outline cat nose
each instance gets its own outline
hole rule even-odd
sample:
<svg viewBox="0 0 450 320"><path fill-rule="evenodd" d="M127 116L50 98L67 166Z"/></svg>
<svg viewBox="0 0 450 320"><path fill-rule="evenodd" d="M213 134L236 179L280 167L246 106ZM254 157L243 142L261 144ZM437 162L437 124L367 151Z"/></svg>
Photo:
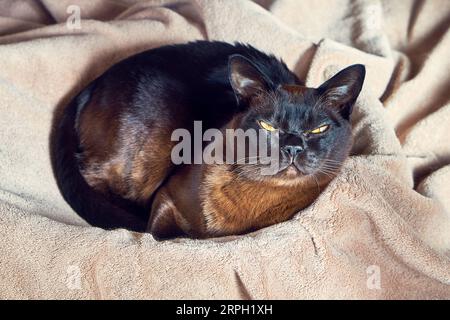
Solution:
<svg viewBox="0 0 450 320"><path fill-rule="evenodd" d="M303 148L300 146L293 146L287 145L289 146L285 146L284 148L290 156L294 159L296 155L303 151Z"/></svg>

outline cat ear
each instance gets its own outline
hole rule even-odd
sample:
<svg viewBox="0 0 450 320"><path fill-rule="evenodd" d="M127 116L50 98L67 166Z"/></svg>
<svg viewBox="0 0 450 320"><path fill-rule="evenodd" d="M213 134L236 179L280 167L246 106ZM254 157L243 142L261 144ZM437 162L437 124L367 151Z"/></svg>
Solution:
<svg viewBox="0 0 450 320"><path fill-rule="evenodd" d="M365 66L360 64L356 64L348 67L339 72L330 79L321 85L318 89L320 96L320 100L323 101L326 106L333 108L337 108L343 117L348 120L352 112L353 106L363 86L365 75Z"/></svg>
<svg viewBox="0 0 450 320"><path fill-rule="evenodd" d="M260 93L268 90L269 86L269 82L264 74L248 59L241 55L238 54L230 56L228 66L229 80L232 87L239 102L240 100L248 101L252 97Z"/></svg>

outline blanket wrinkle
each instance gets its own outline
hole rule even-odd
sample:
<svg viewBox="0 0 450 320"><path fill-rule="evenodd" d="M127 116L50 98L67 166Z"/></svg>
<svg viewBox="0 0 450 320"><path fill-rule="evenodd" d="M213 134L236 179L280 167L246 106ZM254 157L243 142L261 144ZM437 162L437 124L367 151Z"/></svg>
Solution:
<svg viewBox="0 0 450 320"><path fill-rule="evenodd" d="M93 299L404 299L450 299L450 145L446 139L450 122L450 2L446 0L335 0L298 1L294 0L38 0L2 0L0 4L0 153L0 232L3 244L0 249L0 298ZM118 230L104 230L90 226L73 212L60 195L50 166L49 149L52 129L59 114L77 92L115 63L133 54L159 46L203 39L247 43L281 58L308 86L317 86L349 64L362 63L367 67L367 78L352 115L354 146L341 171L314 202L290 220L246 235L203 240L181 239L158 242L149 234ZM81 17L79 28L66 22L75 17L78 9Z"/></svg>
<svg viewBox="0 0 450 320"><path fill-rule="evenodd" d="M235 276L239 293L242 300L253 300L252 296L251 295L243 282L237 271L235 271Z"/></svg>

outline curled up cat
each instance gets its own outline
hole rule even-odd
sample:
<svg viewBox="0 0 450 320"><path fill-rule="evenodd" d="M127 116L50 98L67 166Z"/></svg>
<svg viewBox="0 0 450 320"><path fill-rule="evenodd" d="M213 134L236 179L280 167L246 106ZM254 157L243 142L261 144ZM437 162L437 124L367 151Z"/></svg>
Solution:
<svg viewBox="0 0 450 320"><path fill-rule="evenodd" d="M290 71L283 62L248 45L201 41L192 43L160 47L130 57L113 66L91 83L70 102L56 123L52 143L52 160L57 183L64 198L79 215L92 225L107 229L124 228L136 231L150 231L158 240L182 236L203 238L247 233L291 218L295 213L311 204L339 171L352 146L350 114L364 82L365 70L364 65L353 65L341 71L317 88L306 88L295 74ZM180 148L181 137L200 135L204 137L213 132L199 143L191 141L186 148ZM239 134L229 136L230 132L256 132L258 137L239 140ZM263 154L250 152L258 149L264 144L270 152ZM276 159L276 166L264 160ZM175 157L186 160L181 162L174 161Z"/></svg>

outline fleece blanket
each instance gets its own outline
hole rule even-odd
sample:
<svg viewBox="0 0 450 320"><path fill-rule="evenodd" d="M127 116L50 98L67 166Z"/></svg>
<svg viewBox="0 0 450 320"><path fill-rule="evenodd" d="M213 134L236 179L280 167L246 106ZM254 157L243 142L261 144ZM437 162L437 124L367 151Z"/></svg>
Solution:
<svg viewBox="0 0 450 320"><path fill-rule="evenodd" d="M450 299L450 147L448 130L450 126L450 2L446 0L320 0L308 1L286 0L96 0L0 0L0 298L163 299L167 298L260 299L385 299ZM247 235L203 240L179 239L157 243L151 235L119 230L108 231L89 226L72 211L59 194L52 172L49 156L49 139L54 117L81 88L116 62L135 53L169 43L182 43L199 39L245 42L279 57L310 86L316 86L350 63L364 63L367 68L367 78L352 118L355 145L342 171L313 204L288 221Z"/></svg>

